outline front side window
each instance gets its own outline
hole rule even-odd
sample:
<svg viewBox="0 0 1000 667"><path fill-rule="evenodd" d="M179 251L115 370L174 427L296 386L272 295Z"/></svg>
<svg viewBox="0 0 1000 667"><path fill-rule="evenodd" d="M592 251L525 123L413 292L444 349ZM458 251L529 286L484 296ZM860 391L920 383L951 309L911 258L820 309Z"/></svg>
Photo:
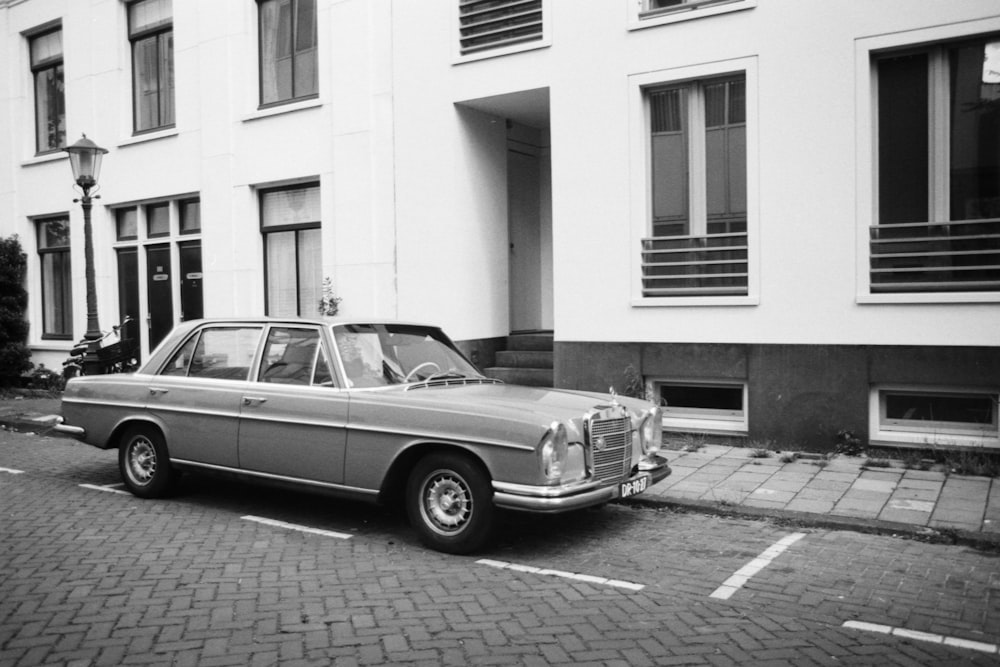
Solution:
<svg viewBox="0 0 1000 667"><path fill-rule="evenodd" d="M258 378L259 382L285 384L332 386L333 382L331 369L317 329L271 327L266 341Z"/></svg>
<svg viewBox="0 0 1000 667"><path fill-rule="evenodd" d="M44 153L60 149L65 143L65 111L62 33L60 28L39 35L33 36L30 41L31 66L34 85L35 101L36 153Z"/></svg>
<svg viewBox="0 0 1000 667"><path fill-rule="evenodd" d="M871 292L967 292L1000 290L1000 34L970 40L880 54L873 58L873 72L877 84L875 120L877 156L876 187L876 224L872 226L870 242Z"/></svg>
<svg viewBox="0 0 1000 667"><path fill-rule="evenodd" d="M316 4L315 0L259 0L260 102L261 106L283 103L304 98L315 97L318 93L318 70Z"/></svg>
<svg viewBox="0 0 1000 667"><path fill-rule="evenodd" d="M264 239L267 315L279 317L316 315L322 294L320 192L319 185L311 185L261 191L261 226Z"/></svg>
<svg viewBox="0 0 1000 667"><path fill-rule="evenodd" d="M39 221L37 225L38 239L38 250L41 266L42 288L43 338L60 339L68 339L72 337L72 292L70 246L70 232L68 216Z"/></svg>
<svg viewBox="0 0 1000 667"><path fill-rule="evenodd" d="M172 9L171 0L139 0L128 5L128 18L129 36L132 52L133 80L133 111L135 132L139 133L173 126L175 122Z"/></svg>
<svg viewBox="0 0 1000 667"><path fill-rule="evenodd" d="M643 296L746 295L748 290L747 219L747 141L745 76L739 75L647 90L649 124L650 204L649 237L643 240Z"/></svg>

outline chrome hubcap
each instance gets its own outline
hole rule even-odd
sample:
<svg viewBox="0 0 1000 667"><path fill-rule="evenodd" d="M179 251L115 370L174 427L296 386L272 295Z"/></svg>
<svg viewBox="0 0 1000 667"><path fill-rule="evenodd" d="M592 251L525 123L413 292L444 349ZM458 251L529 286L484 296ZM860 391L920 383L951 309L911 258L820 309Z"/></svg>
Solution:
<svg viewBox="0 0 1000 667"><path fill-rule="evenodd" d="M461 479L449 474L441 474L433 477L427 487L425 498L425 513L433 524L443 531L453 532L461 528L467 522L472 511L472 499L468 488Z"/></svg>
<svg viewBox="0 0 1000 667"><path fill-rule="evenodd" d="M136 440L130 445L128 455L128 468L133 481L140 485L148 484L155 475L157 462L155 450L149 440L142 438Z"/></svg>

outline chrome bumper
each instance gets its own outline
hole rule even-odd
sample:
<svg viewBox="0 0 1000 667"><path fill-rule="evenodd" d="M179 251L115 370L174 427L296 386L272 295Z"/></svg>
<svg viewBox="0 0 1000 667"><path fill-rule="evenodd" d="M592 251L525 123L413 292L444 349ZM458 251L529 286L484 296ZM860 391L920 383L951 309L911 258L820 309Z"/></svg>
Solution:
<svg viewBox="0 0 1000 667"><path fill-rule="evenodd" d="M618 499L622 484L635 482L645 476L650 476L649 487L670 475L671 470L666 459L657 456L652 459L643 459L639 466L639 473L611 485L591 483L563 486L538 486L520 485L494 481L494 504L499 508L544 513L556 513L580 509L609 502Z"/></svg>
<svg viewBox="0 0 1000 667"><path fill-rule="evenodd" d="M62 417L59 417L58 421L53 428L54 431L60 434L79 439L81 439L86 436L86 431L81 427L64 424Z"/></svg>

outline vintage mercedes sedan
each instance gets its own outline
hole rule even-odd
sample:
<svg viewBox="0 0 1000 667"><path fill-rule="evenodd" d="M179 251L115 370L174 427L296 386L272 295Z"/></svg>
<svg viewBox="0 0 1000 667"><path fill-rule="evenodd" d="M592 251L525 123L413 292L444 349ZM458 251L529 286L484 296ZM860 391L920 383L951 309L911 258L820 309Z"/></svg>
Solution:
<svg viewBox="0 0 1000 667"><path fill-rule="evenodd" d="M117 448L120 472L127 490L145 499L168 495L182 471L223 472L261 481L290 484L343 497L374 502L401 500L420 539L433 549L462 554L482 548L490 536L496 508L547 513L575 510L638 494L671 473L666 460L660 456L662 416L658 406L625 397L510 385L483 376L438 327L394 322L258 318L189 321L177 327L136 373L71 378L63 395L61 431L102 449Z"/></svg>

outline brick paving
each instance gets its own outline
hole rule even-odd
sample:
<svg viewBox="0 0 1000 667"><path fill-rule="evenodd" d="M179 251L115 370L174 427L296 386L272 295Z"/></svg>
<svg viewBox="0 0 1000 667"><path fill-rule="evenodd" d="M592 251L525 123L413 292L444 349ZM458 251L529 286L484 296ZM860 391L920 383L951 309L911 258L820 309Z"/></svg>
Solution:
<svg viewBox="0 0 1000 667"><path fill-rule="evenodd" d="M153 502L78 486L118 483L114 452L103 452L68 440L0 433L0 467L24 471L0 476L0 665L115 665L426 664L714 664L997 664L999 655L847 629L841 623L856 620L940 633L986 644L1000 644L1000 564L993 554L956 546L901 540L879 535L812 529L725 603L708 598L714 588L790 530L779 523L624 505L562 517L506 518L488 558L636 582L645 587L636 593L582 581L480 566L476 558L447 556L421 549L397 513L206 478L186 478L177 498ZM247 512L353 534L349 541L287 531L240 519ZM733 487L744 488L749 477L738 477Z"/></svg>
<svg viewBox="0 0 1000 667"><path fill-rule="evenodd" d="M707 445L694 452L667 452L674 473L650 489L644 498L697 506L714 505L774 511L775 515L787 518L792 515L832 518L849 525L852 519L857 527L947 531L967 539L1000 545L1000 479L907 469L896 461L891 468L865 468L865 457L838 456L830 460L799 460L783 463L776 454L766 458L751 458L751 450L717 445Z"/></svg>

